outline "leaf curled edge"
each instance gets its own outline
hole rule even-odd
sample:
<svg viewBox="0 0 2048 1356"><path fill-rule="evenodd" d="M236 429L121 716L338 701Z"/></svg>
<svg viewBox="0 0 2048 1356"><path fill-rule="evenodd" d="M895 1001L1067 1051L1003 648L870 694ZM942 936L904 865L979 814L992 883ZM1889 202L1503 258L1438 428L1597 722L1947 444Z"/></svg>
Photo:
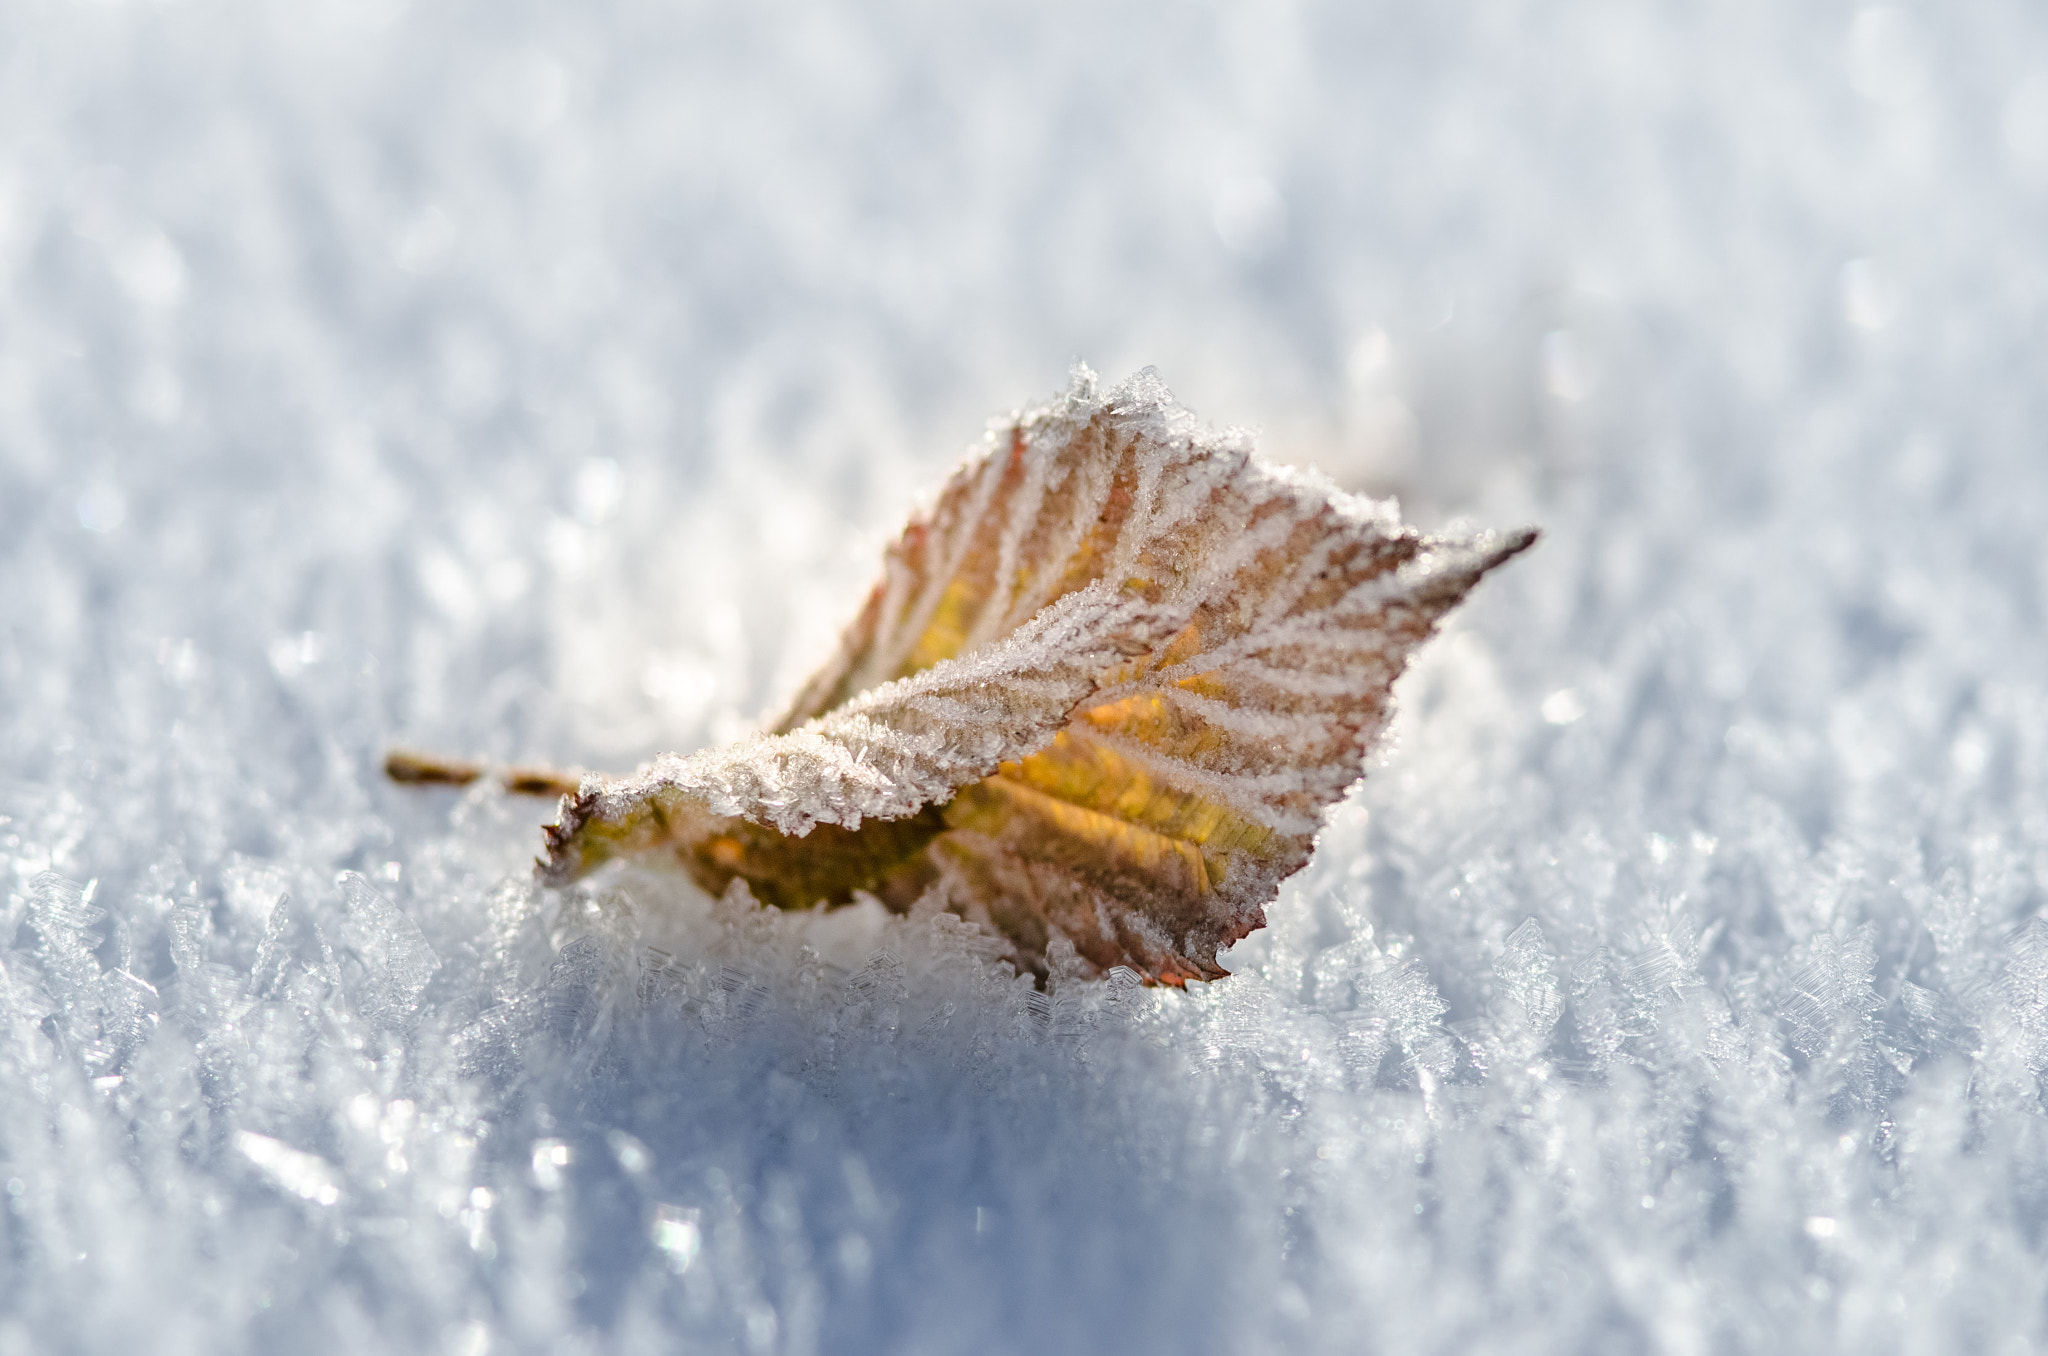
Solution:
<svg viewBox="0 0 2048 1356"><path fill-rule="evenodd" d="M542 874L553 883L572 879L610 857L633 854L672 842L678 825L737 819L801 840L821 825L859 831L865 821L906 819L994 771L1004 760L1027 756L1051 740L1076 706L1135 664L1180 628L1181 618L1144 598L1099 582L1069 595L995 646L874 688L787 733L751 736L725 748L659 758L628 778L587 777L549 833L550 855Z"/></svg>

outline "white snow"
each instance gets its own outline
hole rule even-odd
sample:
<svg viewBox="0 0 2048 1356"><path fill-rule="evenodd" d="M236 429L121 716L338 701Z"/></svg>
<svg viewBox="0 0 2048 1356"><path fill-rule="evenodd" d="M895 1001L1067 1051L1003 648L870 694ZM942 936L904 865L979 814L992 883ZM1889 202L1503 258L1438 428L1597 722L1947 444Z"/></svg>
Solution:
<svg viewBox="0 0 2048 1356"><path fill-rule="evenodd" d="M2048 20L2027 6L1288 2L437 5L423 0L16 0L0 19L0 1352L1994 1351L2047 1342L2048 468L2040 330L2048 283ZM529 874L544 808L384 785L388 744L624 771L655 752L731 741L827 655L901 518L994 411L1043 399L1078 356L1113 374L1155 364L1188 407L1431 523L1541 524L1545 542L1486 583L1404 682L1394 739L1222 982L1181 995L1107 982L1032 993L986 966L976 933L864 904L821 918L750 914L654 876L619 876L604 899L539 894Z"/></svg>

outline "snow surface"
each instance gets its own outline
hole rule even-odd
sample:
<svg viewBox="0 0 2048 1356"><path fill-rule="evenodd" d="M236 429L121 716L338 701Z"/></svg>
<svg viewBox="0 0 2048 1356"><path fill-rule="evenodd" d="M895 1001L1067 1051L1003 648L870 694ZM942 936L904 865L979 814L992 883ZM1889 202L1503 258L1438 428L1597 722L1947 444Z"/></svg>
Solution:
<svg viewBox="0 0 2048 1356"><path fill-rule="evenodd" d="M2047 1337L2048 1017L2048 457L2042 448L2048 25L2037 7L1444 3L585 4L16 0L0 9L0 937L0 1351L2024 1351ZM618 878L603 900L538 894L527 872L545 810L383 784L387 744L610 767L735 736L824 657L914 493L936 484L986 415L1051 393L1076 355L1113 374L1154 362L1188 405L1431 521L1540 522L1546 542L1489 582L1404 683L1397 739L1220 983L1183 995L1103 985L1032 995L982 965L971 934L858 909L823 918L751 915L657 878Z"/></svg>

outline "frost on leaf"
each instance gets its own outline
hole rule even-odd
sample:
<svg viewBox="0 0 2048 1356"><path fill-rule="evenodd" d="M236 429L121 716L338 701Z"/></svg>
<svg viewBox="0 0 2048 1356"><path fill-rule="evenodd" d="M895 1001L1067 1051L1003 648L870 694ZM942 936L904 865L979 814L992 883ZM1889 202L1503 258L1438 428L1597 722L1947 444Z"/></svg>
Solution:
<svg viewBox="0 0 2048 1356"><path fill-rule="evenodd" d="M862 889L901 909L926 897L1007 937L1020 966L1041 971L1057 938L1098 974L1121 965L1162 984L1222 976L1216 952L1260 926L1280 881L1306 864L1324 811L1361 775L1363 756L1388 720L1391 686L1415 648L1487 571L1531 544L1534 532L1430 537L1400 523L1395 509L1260 461L1244 436L1201 428L1149 370L1104 395L1084 368L1064 397L1003 424L907 526L838 652L767 732L725 749L657 759L630 778L587 777L550 832L543 876L562 884L617 856L667 857L716 894L743 878L760 900L790 908L845 901Z"/></svg>

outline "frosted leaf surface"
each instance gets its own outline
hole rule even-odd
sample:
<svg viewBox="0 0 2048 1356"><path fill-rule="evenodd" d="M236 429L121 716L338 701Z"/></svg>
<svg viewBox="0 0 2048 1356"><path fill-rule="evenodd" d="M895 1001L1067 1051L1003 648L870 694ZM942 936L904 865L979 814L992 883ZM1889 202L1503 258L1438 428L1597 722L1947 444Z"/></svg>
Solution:
<svg viewBox="0 0 2048 1356"><path fill-rule="evenodd" d="M558 834L551 837L550 879L572 879L608 855L672 846L665 821L695 809L719 817L738 817L800 839L821 823L857 830L865 819L903 819L1050 741L1076 705L1180 628L1172 613L1096 584L1068 596L992 648L877 687L789 733L753 737L727 749L661 759L630 779L598 779L574 800Z"/></svg>
<svg viewBox="0 0 2048 1356"><path fill-rule="evenodd" d="M589 778L550 834L546 878L565 883L610 857L655 854L681 862L710 890L744 878L772 902L798 907L871 888L905 907L926 891L1011 941L1018 962L1045 972L1056 947L1082 975L1125 964L1157 983L1221 977L1216 951L1259 927L1280 881L1306 864L1324 811L1356 781L1411 653L1482 575L1533 542L1534 532L1433 538L1402 524L1392 504L1359 499L1256 458L1245 435L1202 428L1148 370L1105 394L1085 367L1063 398L999 424L888 551L883 575L831 661L768 733L715 752L662 758L630 779ZM792 844L823 824L856 830L881 820L870 832Z"/></svg>

